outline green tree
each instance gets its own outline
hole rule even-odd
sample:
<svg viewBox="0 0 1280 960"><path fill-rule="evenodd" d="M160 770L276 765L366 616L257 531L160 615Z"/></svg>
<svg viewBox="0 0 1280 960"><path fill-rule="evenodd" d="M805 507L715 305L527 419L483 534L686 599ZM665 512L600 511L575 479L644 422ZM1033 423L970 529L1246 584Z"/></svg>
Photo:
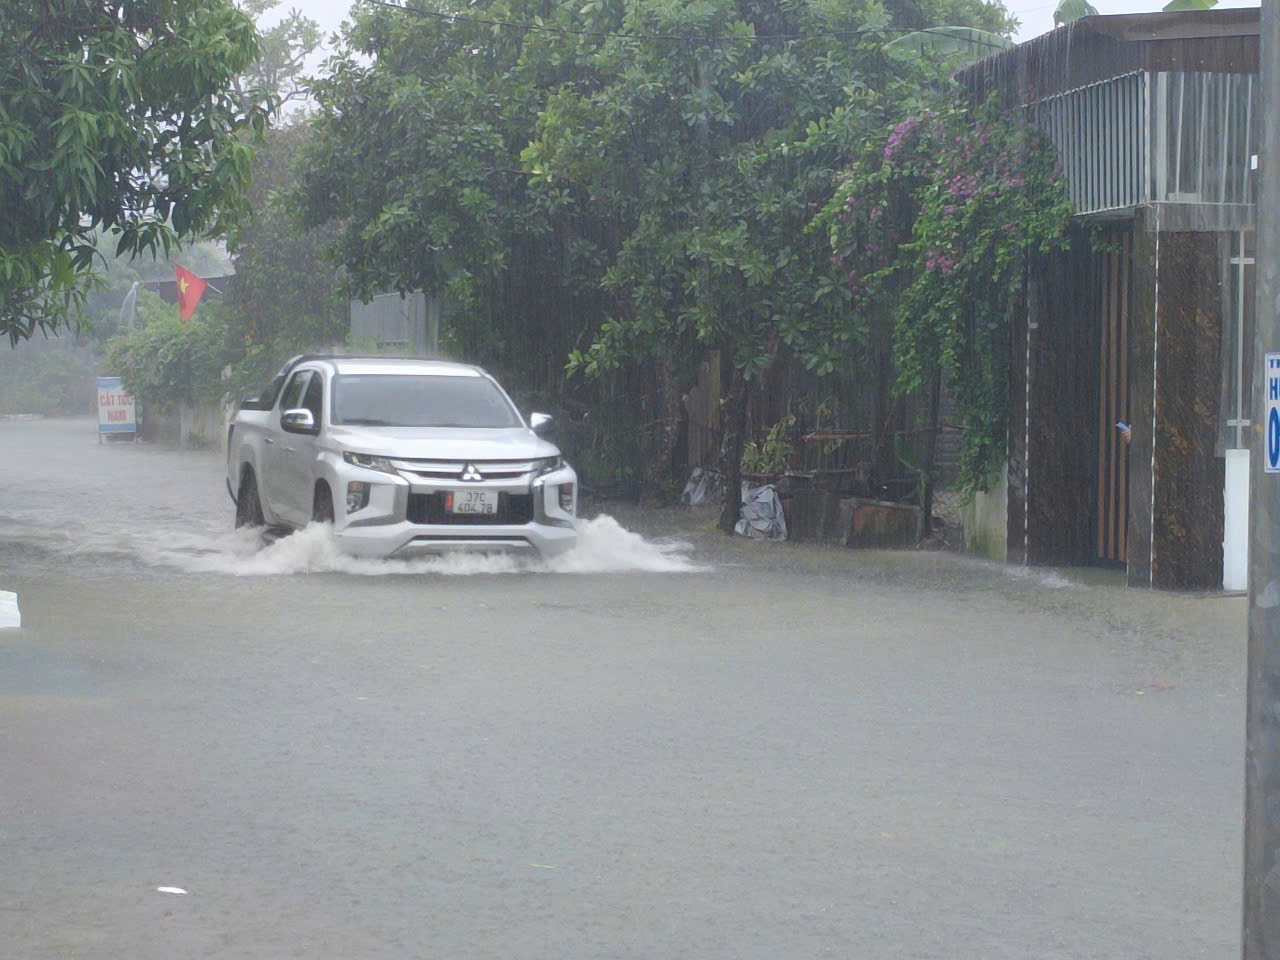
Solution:
<svg viewBox="0 0 1280 960"><path fill-rule="evenodd" d="M805 234L805 226L830 196L833 177L889 108L918 96L934 78L884 55L886 41L930 26L961 25L1005 35L1012 24L1002 6L972 0L866 3L829 0L702 0L685 4L646 0L550 6L537 0L492 0L465 6L359 10L327 77L318 82L316 132L299 172L299 206L308 224L337 224L336 256L360 296L388 289L450 292L468 308L459 321L462 345L524 372L564 357L607 393L656 384L665 413L650 461L663 470L675 440L680 399L701 349L718 348L732 358L737 375L730 393L730 471L739 464L746 393L775 358L788 351L822 374L849 366L866 337L865 318L849 311L849 294L823 237Z"/></svg>
<svg viewBox="0 0 1280 960"><path fill-rule="evenodd" d="M182 239L222 234L244 214L252 153L241 132L264 129L272 97L260 88L236 92L235 80L256 62L261 50L252 20L227 0L9 0L0 6L0 238L0 332L15 343L38 329L53 330L74 319L92 283L98 232L117 232L117 253L167 253Z"/></svg>
<svg viewBox="0 0 1280 960"><path fill-rule="evenodd" d="M109 345L107 364L112 373L122 374L150 411L163 412L180 403L212 402L229 389L260 385L283 356L304 346L342 338L345 319L334 300L333 268L319 259L319 241L298 232L278 201L275 192L290 181L290 165L307 130L304 117L284 127L264 130L256 138L246 212L227 234L232 256L206 242L194 245L174 259L201 276L236 271L225 302L214 294L205 297L190 324L182 325L175 310L144 294L139 297L138 328L122 331ZM295 11L275 27L264 30L263 56L235 81L239 92L265 86L280 105L307 89L301 66L318 44L318 26ZM102 309L91 317L95 328L106 330L116 327L120 304L134 281L173 278L173 265L168 258L111 259L107 255L106 290L88 297L89 308L102 302ZM273 0L256 0L239 5L248 14L259 18L277 5ZM223 378L227 366L233 371L230 382Z"/></svg>
<svg viewBox="0 0 1280 960"><path fill-rule="evenodd" d="M628 414L621 398L640 389L639 377L618 376L605 385L566 384L562 368L573 345L588 342L608 299L599 282L615 235L607 212L566 207L549 191L532 188L519 154L529 144L546 90L566 81L577 69L572 56L543 47L526 55L525 30L366 6L356 9L343 43L315 85L314 135L304 144L296 197L304 227L329 229L348 294L365 299L380 293L425 291L457 303L446 327L445 350L491 368L523 399L560 413L561 437L571 432L573 448L590 450L593 478L634 458L620 451L642 446L639 417ZM477 12L485 17L531 19L541 8L530 0ZM581 416L586 403L594 405L590 421ZM613 427L606 438L599 424L606 421Z"/></svg>
<svg viewBox="0 0 1280 960"><path fill-rule="evenodd" d="M148 291L139 294L139 326L109 341L105 367L114 375L122 376L127 389L149 413L168 413L184 404L191 405L216 401L223 391L220 374L236 354L227 337L227 327L222 321L220 304L203 302L189 322L182 323L177 305L167 303Z"/></svg>
<svg viewBox="0 0 1280 960"><path fill-rule="evenodd" d="M1099 12L1086 0L1060 0L1053 14L1055 26L1069 24L1088 16L1095 16ZM1166 10L1171 8L1166 6Z"/></svg>
<svg viewBox="0 0 1280 960"><path fill-rule="evenodd" d="M531 191L518 155L529 142L545 91L573 73L573 64L525 56L524 31L370 6L355 11L344 45L329 62L329 74L316 82L317 111L298 174L300 212L306 227L329 225L335 231L334 256L345 270L350 293L365 299L383 292L448 294L465 309L456 334L460 348L504 367L522 367L551 352L559 369L566 351L553 341L578 312L576 298L585 291L594 310L600 266L601 226L560 212L543 193ZM490 6L486 16L532 18L538 6L529 0Z"/></svg>
<svg viewBox="0 0 1280 960"><path fill-rule="evenodd" d="M613 33L592 53L590 73L552 93L540 117L538 137L523 156L538 181L569 188L573 196L614 210L622 240L602 282L617 304L588 349L573 352L569 366L593 374L641 356L654 356L659 378L674 399L681 387L671 373L678 357L712 346L731 356L736 374L727 398L724 466L729 494L720 526L731 531L738 514L737 492L747 396L784 349L824 376L864 356L869 333L866 317L850 310L849 294L826 246L804 233L808 219L830 194L832 179L888 105L917 99L931 77L885 56L885 43L906 28L932 26L940 15L990 29L1008 29L1002 9L982 4L952 4L933 12L914 5L874 6L712 0L683 6L655 3L593 7L592 30Z"/></svg>
<svg viewBox="0 0 1280 960"><path fill-rule="evenodd" d="M277 113L291 103L303 102L308 98L312 80L306 72L307 61L321 46L321 34L319 23L292 7L286 15L270 28L260 29L261 55L244 74L236 79L235 88L242 97L248 97L253 89L264 89L275 93ZM257 23L280 5L280 0L238 0L238 8Z"/></svg>
<svg viewBox="0 0 1280 960"><path fill-rule="evenodd" d="M237 273L223 312L231 342L242 357L237 361L236 386L260 385L288 356L344 340L348 321L339 294L337 270L326 256L331 233L325 228L302 229L292 217L282 194L293 182L292 165L310 133L305 117L288 125L269 130L256 152L249 198L254 212L232 235L232 259Z"/></svg>
<svg viewBox="0 0 1280 960"><path fill-rule="evenodd" d="M713 347L731 356L736 373L729 395L725 466L735 491L748 389L777 356L782 342L800 352L827 348L827 357L807 356L811 366L831 363L830 346L818 336L844 308L844 297L828 262L828 252L803 234L808 209L835 170L836 152L800 151L809 124L824 119L845 100L844 86L857 81L857 49L827 36L806 49L791 40L756 39L773 35L832 34L832 22L804 5L783 9L725 2L679 8L655 4L635 4L621 21L603 8L589 28L620 34L599 44L580 79L553 92L540 116L537 137L522 155L536 182L561 191L572 202L611 210L619 244L600 281L610 296L610 310L588 345L571 353L569 368L594 377L625 364L651 361L664 402L663 442L653 454L651 481L668 468L678 433L679 398L688 385L683 359ZM731 497L725 525L736 522L736 498ZM665 39L710 36L724 40Z"/></svg>

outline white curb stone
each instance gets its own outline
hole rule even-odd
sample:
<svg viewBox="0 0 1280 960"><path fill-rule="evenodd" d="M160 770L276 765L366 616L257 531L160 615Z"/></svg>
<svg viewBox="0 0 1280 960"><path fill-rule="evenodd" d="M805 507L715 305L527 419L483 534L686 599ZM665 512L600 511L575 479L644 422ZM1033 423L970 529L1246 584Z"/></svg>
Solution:
<svg viewBox="0 0 1280 960"><path fill-rule="evenodd" d="M0 591L0 629L21 627L21 617L16 593Z"/></svg>

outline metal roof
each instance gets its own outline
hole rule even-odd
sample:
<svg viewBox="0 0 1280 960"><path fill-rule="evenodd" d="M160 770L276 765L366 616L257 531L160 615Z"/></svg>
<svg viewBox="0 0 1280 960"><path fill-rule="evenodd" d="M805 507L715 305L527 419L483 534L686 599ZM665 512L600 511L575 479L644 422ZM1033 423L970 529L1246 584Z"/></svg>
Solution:
<svg viewBox="0 0 1280 960"><path fill-rule="evenodd" d="M1260 7L1246 7L1195 11L1139 13L1089 16L1075 22L1075 28L1091 30L1121 42L1206 38L1229 36L1258 36L1260 27ZM1050 32L1047 36L1069 29L1073 25L1065 25Z"/></svg>
<svg viewBox="0 0 1280 960"><path fill-rule="evenodd" d="M1013 92L1022 103L1032 103L1045 97L1139 71L1164 72L1257 73L1260 8L1234 8L1192 11L1087 16L969 65L957 72L955 78L981 99L997 88Z"/></svg>

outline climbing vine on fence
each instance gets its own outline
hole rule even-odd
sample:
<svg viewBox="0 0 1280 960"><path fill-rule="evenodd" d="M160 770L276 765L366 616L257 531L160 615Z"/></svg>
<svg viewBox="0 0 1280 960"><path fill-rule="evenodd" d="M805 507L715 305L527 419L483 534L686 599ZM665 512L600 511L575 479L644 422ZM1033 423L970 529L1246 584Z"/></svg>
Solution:
<svg viewBox="0 0 1280 960"><path fill-rule="evenodd" d="M954 393L957 415L964 432L958 486L967 491L987 488L1004 460L1008 411L1009 319L1023 302L1027 256L1064 250L1072 209L1052 145L1018 113L1003 111L993 102L973 111L940 97L931 108L919 108L870 142L840 176L835 194L810 227L829 232L833 262L844 274L856 313L892 324L897 390L917 394L941 371Z"/></svg>

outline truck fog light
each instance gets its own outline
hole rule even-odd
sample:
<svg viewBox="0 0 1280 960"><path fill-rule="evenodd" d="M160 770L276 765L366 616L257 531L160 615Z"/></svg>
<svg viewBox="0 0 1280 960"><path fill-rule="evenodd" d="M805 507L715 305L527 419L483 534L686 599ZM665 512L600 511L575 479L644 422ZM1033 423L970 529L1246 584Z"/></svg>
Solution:
<svg viewBox="0 0 1280 960"><path fill-rule="evenodd" d="M562 510L568 513L573 513L574 495L574 485L573 483L559 485L558 492L559 505Z"/></svg>
<svg viewBox="0 0 1280 960"><path fill-rule="evenodd" d="M362 481L353 481L348 483L346 498L346 505L347 513L354 513L368 505L370 496L370 484Z"/></svg>

